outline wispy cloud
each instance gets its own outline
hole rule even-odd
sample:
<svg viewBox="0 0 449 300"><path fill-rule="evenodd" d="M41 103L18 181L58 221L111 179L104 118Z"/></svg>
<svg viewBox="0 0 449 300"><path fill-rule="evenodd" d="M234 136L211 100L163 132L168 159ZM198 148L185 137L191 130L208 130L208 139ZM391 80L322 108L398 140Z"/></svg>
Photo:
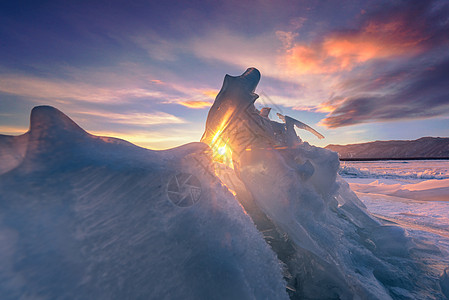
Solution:
<svg viewBox="0 0 449 300"><path fill-rule="evenodd" d="M78 114L90 116L97 118L101 118L103 122L122 124L144 126L162 124L178 124L187 123L187 121L183 119L167 113L162 112L146 113L138 113L134 112L130 113L115 113L109 112L87 111L80 111L74 113Z"/></svg>
<svg viewBox="0 0 449 300"><path fill-rule="evenodd" d="M177 102L180 104L184 106L189 108L200 109L210 107L212 104L212 102L201 101L197 101L191 100L193 101L183 101Z"/></svg>
<svg viewBox="0 0 449 300"><path fill-rule="evenodd" d="M213 29L205 35L196 37L183 46L186 50L203 59L214 60L224 62L230 65L237 66L244 70L246 68L250 66L254 66L261 70L262 73L270 76L274 75L277 76L278 70L276 66L276 52L282 44L274 32L251 36L245 36L237 33L222 29Z"/></svg>
<svg viewBox="0 0 449 300"><path fill-rule="evenodd" d="M204 89L199 91L201 92L201 93L207 97L208 97L213 100L214 99L215 99L219 91L218 90Z"/></svg>
<svg viewBox="0 0 449 300"><path fill-rule="evenodd" d="M360 26L355 29L330 32L311 44L296 43L292 48L286 50L285 63L292 73L307 75L321 75L334 80L334 84L328 86L329 98L312 108L313 111L328 113L327 117L321 121L320 125L335 128L365 123L427 118L439 116L449 113L449 94L445 87L449 85L449 58L446 50L449 43L447 13L449 13L449 5L439 1L399 1L362 16Z"/></svg>
<svg viewBox="0 0 449 300"><path fill-rule="evenodd" d="M123 128L142 131L144 127L187 127L198 123L205 109L213 102L224 74L238 75L252 65L261 71L262 79L257 92L265 92L274 104L282 108L309 111L315 120L327 114L321 125L334 128L364 123L416 118L433 118L448 115L445 87L449 85L446 70L449 23L449 6L447 0L404 0L380 2L364 1L346 1L342 2L302 0L295 5L288 3L231 1L198 4L184 3L172 7L152 2L136 4L112 3L105 12L101 5L69 5L70 9L48 5L36 7L32 10L20 10L17 3L17 15L3 18L4 28L13 28L0 33L8 45L0 48L0 91L8 103L4 106L15 112L38 103L55 105L95 130L106 124L111 131ZM3 124L19 124L9 116L0 120ZM57 30L48 29L47 23L58 24ZM264 104L260 98L259 105L272 105L269 101ZM164 135L153 134L164 141Z"/></svg>
<svg viewBox="0 0 449 300"><path fill-rule="evenodd" d="M341 71L347 71L351 70L356 66L372 60L397 57L412 56L424 51L421 43L428 37L422 36L417 32L409 30L406 23L398 20L387 23L380 23L372 20L359 31L337 32L326 37L321 41L312 45L296 44L286 52L285 63L294 73L301 74L333 73Z"/></svg>
<svg viewBox="0 0 449 300"><path fill-rule="evenodd" d="M94 76L103 80L94 84L88 84L89 77L83 79L83 73L77 70L71 70L68 74L70 78L65 80L59 79L43 78L23 75L11 74L0 74L0 92L25 97L39 103L45 100L47 104L58 103L81 102L101 104L120 104L131 103L136 99L146 99L153 103L173 103L182 105L191 108L200 108L210 106L217 93L216 90L192 87L173 82L169 83L156 79L141 80L152 76L143 73L133 74L133 72L142 72L132 67L111 70L111 72L121 73L126 82L118 76L111 77L105 70L104 73L96 72ZM132 78L136 78L133 83ZM89 74L90 78L94 75Z"/></svg>
<svg viewBox="0 0 449 300"><path fill-rule="evenodd" d="M441 116L449 113L449 92L447 88L449 85L449 56L446 60L440 61L421 70L422 65L416 66L404 66L402 72L395 70L391 72L394 74L383 74L378 78L395 78L398 73L407 73L410 75L401 78L398 82L394 82L395 88L390 88L392 82L385 80L380 80L367 76L365 80L377 81L375 91L367 89L358 90L353 87L345 98L336 97L325 104L324 107L329 108L330 114L320 123L330 128L334 128L363 123L374 122L399 120L404 119L417 119Z"/></svg>
<svg viewBox="0 0 449 300"><path fill-rule="evenodd" d="M192 96L192 99L201 99L199 100L190 100L176 99L175 102L186 107L196 109L200 109L207 108L211 106L218 93L218 91L217 90L205 89L190 89L189 91Z"/></svg>
<svg viewBox="0 0 449 300"><path fill-rule="evenodd" d="M41 99L77 99L81 101L96 102L108 102L119 101L121 100L112 90L82 83L72 83L59 80L52 80L29 76L7 75L0 75L0 92L7 93L15 95Z"/></svg>
<svg viewBox="0 0 449 300"><path fill-rule="evenodd" d="M119 103L128 102L127 100L131 98L150 97L159 98L163 96L162 92L135 87L118 87L93 85L77 81L68 81L52 79L46 79L28 76L10 75L4 74L0 76L0 92L37 99L58 99L63 100L68 99L96 103Z"/></svg>
<svg viewBox="0 0 449 300"><path fill-rule="evenodd" d="M296 74L309 74L332 73L351 70L357 66L378 59L390 59L398 57L402 59L419 54L441 41L441 27L437 26L440 13L431 13L432 4L423 2L419 3L415 1L412 6L410 2L402 3L396 7L390 7L365 17L359 27L351 30L338 30L329 32L320 39L307 44L300 42L293 43L289 42L293 46L286 50L284 61L286 67ZM438 20L432 20L435 16Z"/></svg>

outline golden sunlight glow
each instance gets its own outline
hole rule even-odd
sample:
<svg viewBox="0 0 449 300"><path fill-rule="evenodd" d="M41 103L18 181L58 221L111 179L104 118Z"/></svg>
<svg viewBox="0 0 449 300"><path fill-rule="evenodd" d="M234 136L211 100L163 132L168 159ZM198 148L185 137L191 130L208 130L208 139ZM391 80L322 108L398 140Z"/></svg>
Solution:
<svg viewBox="0 0 449 300"><path fill-rule="evenodd" d="M213 138L209 145L212 151L212 157L214 161L224 164L229 167L233 169L232 156L232 151L228 144L228 141L223 140L222 135L221 137L222 131L223 130L220 130L215 133Z"/></svg>
<svg viewBox="0 0 449 300"><path fill-rule="evenodd" d="M217 177L221 178L221 183L235 196L237 196L232 179L229 176L229 168L234 169L232 158L232 151L228 144L230 140L224 141L222 137L223 130L218 130L214 135L209 145L212 151L212 158L214 162L214 171ZM234 172L231 170L232 174Z"/></svg>

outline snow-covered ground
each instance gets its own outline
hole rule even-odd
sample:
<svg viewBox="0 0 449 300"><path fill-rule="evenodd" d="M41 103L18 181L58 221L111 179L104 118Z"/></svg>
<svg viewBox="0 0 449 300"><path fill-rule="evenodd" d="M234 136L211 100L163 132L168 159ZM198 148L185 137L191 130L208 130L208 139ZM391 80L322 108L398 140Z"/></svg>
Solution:
<svg viewBox="0 0 449 300"><path fill-rule="evenodd" d="M409 234L414 238L436 245L446 253L446 260L442 263L447 265L449 249L449 160L423 160L421 161L383 161L361 162L341 162L340 174L349 183L351 188L367 207L372 214L389 221L394 222L407 229Z"/></svg>
<svg viewBox="0 0 449 300"><path fill-rule="evenodd" d="M387 179L394 179L399 183L414 183L421 182L425 180L440 179L449 179L449 160L412 160L408 161L393 160L389 161L347 161L341 162L341 167L340 174L345 178L364 179L371 182L373 178L378 179L383 181Z"/></svg>

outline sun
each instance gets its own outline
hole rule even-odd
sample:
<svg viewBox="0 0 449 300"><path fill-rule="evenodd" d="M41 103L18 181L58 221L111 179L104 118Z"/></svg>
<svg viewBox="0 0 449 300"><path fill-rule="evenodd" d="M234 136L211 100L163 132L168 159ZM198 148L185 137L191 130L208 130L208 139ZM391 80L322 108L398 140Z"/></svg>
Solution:
<svg viewBox="0 0 449 300"><path fill-rule="evenodd" d="M209 145L212 151L212 157L214 161L225 165L231 168L233 168L232 156L232 150L229 144L229 140L225 140L222 136L222 131L218 130L215 134Z"/></svg>
<svg viewBox="0 0 449 300"><path fill-rule="evenodd" d="M219 148L218 149L218 154L223 155L227 154L226 153L226 146L226 145Z"/></svg>

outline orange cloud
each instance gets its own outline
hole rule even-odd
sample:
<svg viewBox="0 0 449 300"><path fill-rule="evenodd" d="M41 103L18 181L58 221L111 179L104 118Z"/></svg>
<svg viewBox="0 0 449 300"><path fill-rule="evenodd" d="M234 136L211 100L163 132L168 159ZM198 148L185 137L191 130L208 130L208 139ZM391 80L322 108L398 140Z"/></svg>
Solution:
<svg viewBox="0 0 449 300"><path fill-rule="evenodd" d="M201 93L206 96L210 98L215 99L218 93L217 90L201 90Z"/></svg>
<svg viewBox="0 0 449 300"><path fill-rule="evenodd" d="M324 58L322 53L313 47L304 46L300 45L297 45L287 51L287 54L285 59L288 68L296 73L301 74L312 74L323 73L327 71L327 67L323 63Z"/></svg>
<svg viewBox="0 0 449 300"><path fill-rule="evenodd" d="M308 45L300 44L296 44L291 48L286 51L284 61L288 69L297 74L316 74L331 73L353 69L356 65L377 59L416 54L423 50L420 44L427 38L419 32L407 28L405 22L398 20L383 23L374 21L367 23L361 30L353 32L333 33L326 37L318 43Z"/></svg>
<svg viewBox="0 0 449 300"><path fill-rule="evenodd" d="M164 82L160 80L156 79L150 81L156 84L164 84Z"/></svg>
<svg viewBox="0 0 449 300"><path fill-rule="evenodd" d="M326 113L330 113L332 112L345 102L348 99L346 98L340 98L338 99L333 99L329 101L322 103L315 107L314 111L319 112Z"/></svg>
<svg viewBox="0 0 449 300"><path fill-rule="evenodd" d="M416 46L424 39L417 36L419 33L410 32L403 28L403 24L397 21L381 24L380 23L370 22L360 33L353 35L330 37L323 44L323 50L330 56L340 59L340 67L343 69L350 68L357 63L365 62L372 59L389 57L402 55L407 53L419 51Z"/></svg>
<svg viewBox="0 0 449 300"><path fill-rule="evenodd" d="M335 110L347 100L347 98L340 98L336 99L332 99L332 100L321 103L312 106L308 105L310 106L305 105L292 107L293 110L312 112L327 113L331 113ZM323 126L323 122L318 125Z"/></svg>
<svg viewBox="0 0 449 300"><path fill-rule="evenodd" d="M180 104L187 107L196 109L200 109L208 107L210 107L212 103L211 102L203 101L196 101L193 100L189 101L182 101L178 103Z"/></svg>

